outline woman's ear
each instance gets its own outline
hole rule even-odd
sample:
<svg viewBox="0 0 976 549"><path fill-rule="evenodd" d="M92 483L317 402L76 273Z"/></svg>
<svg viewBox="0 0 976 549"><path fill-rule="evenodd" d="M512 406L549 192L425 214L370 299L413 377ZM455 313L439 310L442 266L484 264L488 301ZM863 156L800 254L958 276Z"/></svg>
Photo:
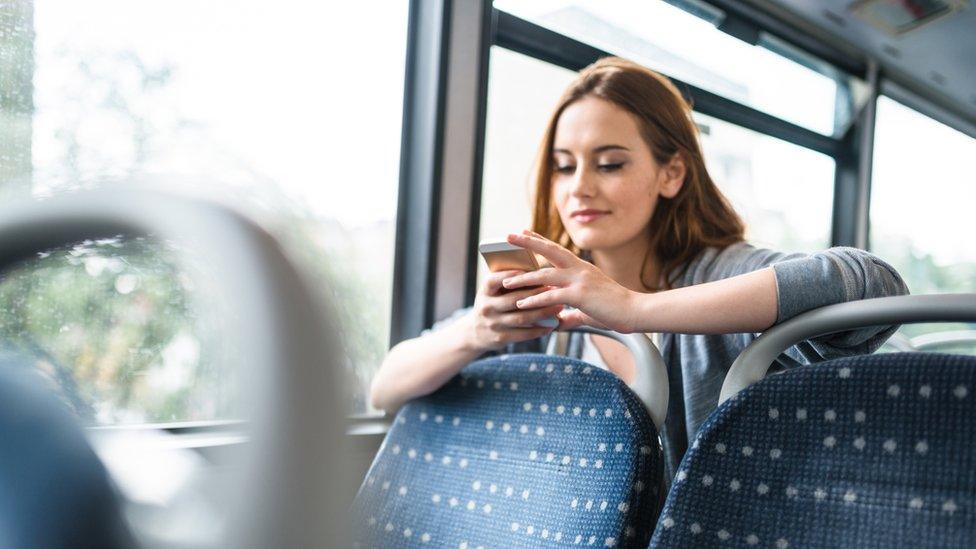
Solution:
<svg viewBox="0 0 976 549"><path fill-rule="evenodd" d="M661 184L659 194L665 198L673 198L680 190L684 182L687 170L683 157L680 153L675 153L667 164L662 167L661 174Z"/></svg>

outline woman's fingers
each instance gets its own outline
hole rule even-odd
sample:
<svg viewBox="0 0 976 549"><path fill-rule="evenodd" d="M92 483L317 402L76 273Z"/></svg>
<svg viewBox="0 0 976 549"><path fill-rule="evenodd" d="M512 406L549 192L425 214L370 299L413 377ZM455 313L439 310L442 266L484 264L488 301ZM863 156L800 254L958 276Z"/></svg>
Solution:
<svg viewBox="0 0 976 549"><path fill-rule="evenodd" d="M529 309L545 307L556 305L568 304L573 305L568 299L568 294L566 290L561 288L554 288L533 296L527 297L516 301L516 307L519 309Z"/></svg>
<svg viewBox="0 0 976 549"><path fill-rule="evenodd" d="M512 289L535 286L562 286L566 278L566 272L553 268L545 268L517 275L503 280L503 286L508 289Z"/></svg>
<svg viewBox="0 0 976 549"><path fill-rule="evenodd" d="M489 273L485 280L485 293L490 296L497 296L503 289L503 281L511 277L519 275L524 273L524 271L516 270L506 270L497 272Z"/></svg>
<svg viewBox="0 0 976 549"><path fill-rule="evenodd" d="M499 324L507 329L512 328L533 327L534 324L543 319L557 316L563 307L552 307L507 313L498 316L498 320Z"/></svg>
<svg viewBox="0 0 976 549"><path fill-rule="evenodd" d="M564 268L572 266L581 261L573 253L559 245L543 237L525 234L509 234L506 240L510 243L528 249L545 257L554 266L558 268Z"/></svg>
<svg viewBox="0 0 976 549"><path fill-rule="evenodd" d="M566 330L581 326L589 326L602 329L608 329L608 327L601 323L596 321L591 317L578 309L563 310L558 316L559 320L559 330Z"/></svg>
<svg viewBox="0 0 976 549"><path fill-rule="evenodd" d="M516 306L516 301L539 294L548 290L549 288L544 286L536 287L520 289L505 293L495 298L492 308L499 312L506 312L519 310Z"/></svg>

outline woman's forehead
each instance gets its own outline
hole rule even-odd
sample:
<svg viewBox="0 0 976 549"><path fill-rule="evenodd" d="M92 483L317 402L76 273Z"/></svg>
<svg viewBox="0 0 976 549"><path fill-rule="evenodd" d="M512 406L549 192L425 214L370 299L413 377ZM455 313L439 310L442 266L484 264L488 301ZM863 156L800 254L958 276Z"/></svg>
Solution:
<svg viewBox="0 0 976 549"><path fill-rule="evenodd" d="M592 97L588 97L571 104L564 109L557 122L553 146L553 150L564 150L576 153L585 153L609 144L621 145L632 150L642 143L639 128L634 116L622 108L608 101Z"/></svg>

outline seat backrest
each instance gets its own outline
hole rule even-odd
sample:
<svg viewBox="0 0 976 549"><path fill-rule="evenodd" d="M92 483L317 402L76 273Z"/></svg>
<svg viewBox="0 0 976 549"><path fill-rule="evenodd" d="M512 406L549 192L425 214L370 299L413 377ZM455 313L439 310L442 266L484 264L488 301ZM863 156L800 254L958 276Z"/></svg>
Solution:
<svg viewBox="0 0 976 549"><path fill-rule="evenodd" d="M706 421L682 463L659 520L651 545L665 547L710 545L725 541L732 544L786 547L889 546L976 546L976 357L922 353L897 353L839 359L770 376L732 396Z"/></svg>
<svg viewBox="0 0 976 549"><path fill-rule="evenodd" d="M5 352L0 354L0 441L0 529L0 547L95 548L110 549L132 547L134 540L124 520L119 501L104 467L86 441L80 425L63 402L50 391L27 359Z"/></svg>
<svg viewBox="0 0 976 549"><path fill-rule="evenodd" d="M437 547L520 547L551 543L579 543L599 546L646 547L662 497L662 461L657 432L644 406L617 376L580 361L563 357L528 354L493 357L472 363L437 392L411 402L400 410L357 495L353 510L360 524L358 543L362 547L388 547L427 542Z"/></svg>

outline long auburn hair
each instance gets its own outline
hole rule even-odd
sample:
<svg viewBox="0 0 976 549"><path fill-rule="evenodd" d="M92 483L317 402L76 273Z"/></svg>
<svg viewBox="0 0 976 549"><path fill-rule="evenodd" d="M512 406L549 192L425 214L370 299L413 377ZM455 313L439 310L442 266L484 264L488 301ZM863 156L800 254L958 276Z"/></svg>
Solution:
<svg viewBox="0 0 976 549"><path fill-rule="evenodd" d="M658 281L645 282L645 272L653 252L660 264L664 289L669 289L684 272L690 260L707 247L723 248L744 239L744 223L710 177L704 162L696 126L692 118L691 106L669 79L638 64L616 57L606 57L583 69L565 91L551 114L535 161L533 230L562 245L578 255L584 252L573 243L561 221L551 198L553 167L552 153L556 127L561 114L571 104L586 97L596 97L613 103L636 117L642 136L657 163L663 167L677 154L684 162L687 174L679 191L673 198L660 197L649 224L651 244L643 261L640 276L646 290L658 289Z"/></svg>

